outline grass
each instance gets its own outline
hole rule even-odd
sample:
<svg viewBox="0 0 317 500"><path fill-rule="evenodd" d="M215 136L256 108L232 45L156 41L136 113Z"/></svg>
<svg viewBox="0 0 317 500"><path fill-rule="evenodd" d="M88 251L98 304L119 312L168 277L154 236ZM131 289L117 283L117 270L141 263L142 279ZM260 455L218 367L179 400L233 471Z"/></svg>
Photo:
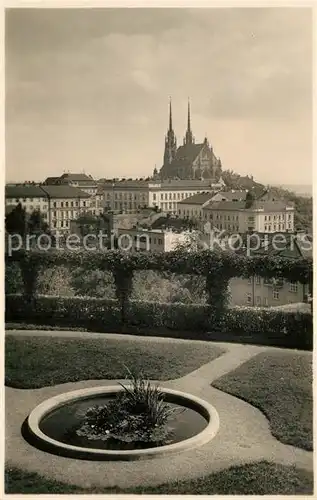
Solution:
<svg viewBox="0 0 317 500"><path fill-rule="evenodd" d="M19 323L7 322L5 325L5 330L31 330L52 331L87 331L87 329L83 328L75 327L77 328L65 327L56 326L42 325L38 325L26 323Z"/></svg>
<svg viewBox="0 0 317 500"><path fill-rule="evenodd" d="M176 494L221 495L229 494L252 495L293 495L297 494L308 495L313 494L313 474L302 469L270 463L264 461L256 463L233 467L198 479L182 481L151 487L139 487L123 490L116 488L94 489L83 489L73 485L64 484L57 481L47 479L35 473L30 473L14 468L7 468L5 474L5 494L110 494Z"/></svg>
<svg viewBox="0 0 317 500"><path fill-rule="evenodd" d="M246 401L261 410L269 420L272 434L283 443L293 445L308 450L313 450L313 410L312 377L312 354L304 353L267 352L259 354L239 367L235 370L213 382L214 387Z"/></svg>
<svg viewBox="0 0 317 500"><path fill-rule="evenodd" d="M7 386L24 389L36 388L69 382L92 379L122 379L126 377L126 371L125 364L132 372L142 370L145 377L150 379L165 380L178 378L187 374L221 355L225 351L210 343L184 342L176 341L170 342L166 341L156 342L141 338L136 340L126 339L103 339L75 338L12 336L6 336L5 345L5 382Z"/></svg>

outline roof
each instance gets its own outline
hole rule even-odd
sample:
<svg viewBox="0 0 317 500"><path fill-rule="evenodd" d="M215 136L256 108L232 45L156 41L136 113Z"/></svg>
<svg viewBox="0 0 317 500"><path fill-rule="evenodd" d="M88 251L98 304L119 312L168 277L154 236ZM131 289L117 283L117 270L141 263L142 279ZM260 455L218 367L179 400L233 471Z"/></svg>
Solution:
<svg viewBox="0 0 317 500"><path fill-rule="evenodd" d="M200 144L186 144L181 146L177 149L175 157L170 165L171 168L176 167L180 167L192 164L199 154L201 150L206 144L202 143Z"/></svg>
<svg viewBox="0 0 317 500"><path fill-rule="evenodd" d="M87 193L76 187L67 185L52 185L48 186L43 186L43 191L44 191L52 198L90 198L90 196L92 196Z"/></svg>
<svg viewBox="0 0 317 500"><path fill-rule="evenodd" d="M30 184L23 184L19 185L11 186L6 186L5 189L5 197L8 198L27 198L46 197L46 195L42 188L42 187Z"/></svg>
<svg viewBox="0 0 317 500"><path fill-rule="evenodd" d="M254 210L259 210L261 209L266 212L273 212L282 211L286 210L286 207L290 207L293 208L293 205L291 203L280 201L275 202L271 201L257 201L257 200L253 202L252 207L248 208L247 210L253 211ZM216 202L211 201L204 209L211 210L229 210L227 211L245 210L246 209L246 205L245 201L222 201Z"/></svg>
<svg viewBox="0 0 317 500"><path fill-rule="evenodd" d="M44 184L48 185L52 185L56 184L56 183L59 179L59 177L47 177L45 181L44 180Z"/></svg>
<svg viewBox="0 0 317 500"><path fill-rule="evenodd" d="M180 219L174 218L170 218L162 216L155 220L151 225L151 229L160 229L164 227L174 228L179 230L183 228L184 227L184 223L185 222Z"/></svg>
<svg viewBox="0 0 317 500"><path fill-rule="evenodd" d="M217 193L215 193L215 196L221 196L227 200L230 201L234 201L236 200L241 201L246 199L247 190L232 190L230 191L220 191Z"/></svg>
<svg viewBox="0 0 317 500"><path fill-rule="evenodd" d="M244 233L240 235L243 241L247 244L246 238L249 237L248 247L252 255L266 255L291 258L298 258L303 257L307 258L312 257L312 240L311 242L307 239L303 241L303 235L292 233L279 232L277 233L255 233L251 235L247 235ZM236 251L239 253L244 253L245 249L242 248ZM259 246L259 236L262 241L260 248ZM238 247L242 244L237 241Z"/></svg>
<svg viewBox="0 0 317 500"><path fill-rule="evenodd" d="M80 173L64 173L60 178L61 180L72 181L87 181L96 183L96 182L92 177L87 175L88 174Z"/></svg>
<svg viewBox="0 0 317 500"><path fill-rule="evenodd" d="M165 180L160 183L157 184L160 185L162 189L167 188L186 188L191 189L189 188L196 189L211 188L212 186L212 182L211 180L189 179L184 180L180 179L172 179L168 180Z"/></svg>
<svg viewBox="0 0 317 500"><path fill-rule="evenodd" d="M186 198L178 202L178 205L184 204L187 205L202 205L212 199L213 193L209 192L207 193L203 192L203 193L196 194Z"/></svg>

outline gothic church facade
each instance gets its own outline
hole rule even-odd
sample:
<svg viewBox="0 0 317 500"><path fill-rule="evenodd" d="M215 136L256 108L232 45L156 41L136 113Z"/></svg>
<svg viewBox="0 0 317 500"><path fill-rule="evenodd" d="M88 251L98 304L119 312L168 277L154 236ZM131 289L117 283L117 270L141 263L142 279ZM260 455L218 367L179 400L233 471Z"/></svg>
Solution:
<svg viewBox="0 0 317 500"><path fill-rule="evenodd" d="M183 142L183 145L177 148L177 142L172 123L172 106L170 100L169 107L169 126L165 140L165 145L163 165L159 173L154 173L162 180L178 179L187 180L210 179L217 182L221 178L222 169L221 160L215 156L213 149L209 144L206 137L202 143L196 144L191 128L190 104L188 102L188 113L187 128Z"/></svg>

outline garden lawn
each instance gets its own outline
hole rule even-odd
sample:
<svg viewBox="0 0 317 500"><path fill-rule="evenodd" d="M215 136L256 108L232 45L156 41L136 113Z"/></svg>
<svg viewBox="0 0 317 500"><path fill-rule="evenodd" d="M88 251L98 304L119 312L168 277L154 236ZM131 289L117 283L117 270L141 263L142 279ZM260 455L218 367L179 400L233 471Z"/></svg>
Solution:
<svg viewBox="0 0 317 500"><path fill-rule="evenodd" d="M289 466L285 466L266 462L260 462L241 466L237 466L194 480L181 481L154 487L140 487L123 490L118 488L96 489L88 490L47 479L35 473L24 472L18 469L7 467L5 474L5 493L10 494L139 494L192 494L211 495L215 494L222 495L230 494L251 495L311 495L313 491L313 476L311 472Z"/></svg>
<svg viewBox="0 0 317 500"><path fill-rule="evenodd" d="M29 337L20 335L15 336L7 335L5 342L5 382L7 386L26 389L37 388L75 381L94 379L124 379L127 375L127 367L131 370L141 370L145 378L160 380L176 379L189 373L221 355L224 351L210 342L202 343L171 340L156 342L149 338L103 339L45 337Z"/></svg>
<svg viewBox="0 0 317 500"><path fill-rule="evenodd" d="M257 355L228 374L211 383L214 387L244 400L261 410L266 416L270 422L271 432L277 439L286 444L290 444L311 451L313 447L313 410L312 387L312 357L311 353L285 352L266 351Z"/></svg>

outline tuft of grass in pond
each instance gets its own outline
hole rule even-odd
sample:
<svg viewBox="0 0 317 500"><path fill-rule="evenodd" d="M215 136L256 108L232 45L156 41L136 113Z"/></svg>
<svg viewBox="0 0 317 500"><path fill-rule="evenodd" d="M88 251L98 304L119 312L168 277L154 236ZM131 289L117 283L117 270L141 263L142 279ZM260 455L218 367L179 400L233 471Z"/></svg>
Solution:
<svg viewBox="0 0 317 500"><path fill-rule="evenodd" d="M137 373L127 369L131 384L131 387L121 384L123 391L117 393L116 397L111 401L104 405L94 406L88 408L83 418L83 423L76 432L78 436L84 437L90 440L100 440L104 441L111 440L119 441L125 443L135 443L138 447L141 445L146 446L148 442L157 446L170 443L169 437L173 429L167 425L171 417L177 410L164 401L164 394L157 385L153 385L150 381L146 380L141 372Z"/></svg>

